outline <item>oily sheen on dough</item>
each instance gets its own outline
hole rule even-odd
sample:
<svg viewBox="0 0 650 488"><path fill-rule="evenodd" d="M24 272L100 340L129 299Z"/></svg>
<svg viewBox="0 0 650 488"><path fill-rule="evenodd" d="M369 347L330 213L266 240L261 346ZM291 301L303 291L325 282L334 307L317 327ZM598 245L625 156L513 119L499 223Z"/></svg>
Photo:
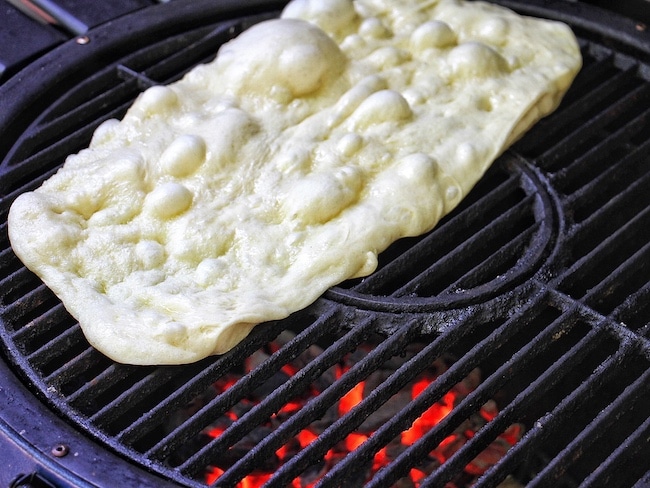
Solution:
<svg viewBox="0 0 650 488"><path fill-rule="evenodd" d="M570 28L560 23L522 17L489 3L455 1L295 0L285 8L282 18L258 24L221 48L215 61L197 67L173 85L152 87L141 94L121 121L106 121L96 130L89 148L69 157L60 170L37 190L19 196L9 214L9 235L16 255L52 289L79 323L90 343L116 361L135 364L180 364L227 351L244 338L257 323L285 317L313 302L329 287L348 278L367 275L376 268L377 254L398 238L422 234L459 203L498 155L541 117L555 109L581 66L580 50Z"/></svg>

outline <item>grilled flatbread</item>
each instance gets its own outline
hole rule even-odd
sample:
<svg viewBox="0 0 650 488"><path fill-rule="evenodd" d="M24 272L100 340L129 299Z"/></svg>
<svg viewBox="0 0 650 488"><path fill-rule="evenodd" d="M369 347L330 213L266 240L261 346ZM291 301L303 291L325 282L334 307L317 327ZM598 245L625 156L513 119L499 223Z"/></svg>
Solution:
<svg viewBox="0 0 650 488"><path fill-rule="evenodd" d="M454 1L296 0L287 6L281 19L260 23L223 46L213 62L197 67L173 85L152 87L141 94L121 121L107 121L96 130L89 148L69 157L62 168L38 189L18 197L9 213L9 235L16 255L52 289L79 323L91 344L117 362L137 364L181 364L228 351L261 322L283 318L313 302L329 287L349 278L367 275L377 267L377 255L398 238L425 233L460 202L499 154L540 118L555 109L581 66L580 49L570 29L561 23L523 17L488 3Z"/></svg>

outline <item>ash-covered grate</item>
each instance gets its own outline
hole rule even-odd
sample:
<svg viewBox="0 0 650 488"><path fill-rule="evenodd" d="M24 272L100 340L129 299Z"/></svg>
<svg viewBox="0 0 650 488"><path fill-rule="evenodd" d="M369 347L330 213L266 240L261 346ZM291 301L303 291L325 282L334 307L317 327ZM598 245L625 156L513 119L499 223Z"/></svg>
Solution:
<svg viewBox="0 0 650 488"><path fill-rule="evenodd" d="M631 486L650 475L646 446L650 431L650 264L650 68L650 40L641 33L603 26L610 19L588 7L543 1L502 2L523 12L571 22L580 38L585 65L561 107L503 155L457 210L426 236L398 241L380 256L380 269L370 277L340 284L311 306L285 320L259 325L249 338L227 354L179 367L140 367L115 364L88 345L80 329L53 294L16 259L8 244L6 211L17 194L35 188L61 164L65 156L86 145L94 128L105 118L120 116L139 92L151 84L172 82L248 25L277 14L277 4L220 7L208 1L163 5L90 32L90 44L70 43L42 59L34 69L50 77L11 81L0 88L0 229L1 339L5 359L48 407L111 452L119 454L134 480L144 470L182 486L236 486L242 482L268 486L469 486Z"/></svg>

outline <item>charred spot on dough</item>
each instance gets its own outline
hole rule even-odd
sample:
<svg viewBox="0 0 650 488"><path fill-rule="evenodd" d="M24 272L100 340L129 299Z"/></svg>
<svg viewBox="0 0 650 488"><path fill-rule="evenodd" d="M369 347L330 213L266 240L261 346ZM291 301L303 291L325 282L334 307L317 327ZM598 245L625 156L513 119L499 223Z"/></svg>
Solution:
<svg viewBox="0 0 650 488"><path fill-rule="evenodd" d="M191 191L182 184L171 182L167 182L156 186L151 193L146 196L144 205L147 210L157 217L164 219L168 219L184 212L191 206L193 198Z"/></svg>
<svg viewBox="0 0 650 488"><path fill-rule="evenodd" d="M175 139L165 150L161 156L160 161L161 169L168 174L178 177L182 177L192 174L205 161L206 155L206 142L202 137L189 134L184 134Z"/></svg>
<svg viewBox="0 0 650 488"><path fill-rule="evenodd" d="M319 28L304 21L292 19L277 19L263 22L252 27L233 40L223 46L217 59L220 70L221 81L234 92L241 95L250 94L269 96L269 90L288 93L295 98L311 94L332 82L342 72L347 60L336 43Z"/></svg>

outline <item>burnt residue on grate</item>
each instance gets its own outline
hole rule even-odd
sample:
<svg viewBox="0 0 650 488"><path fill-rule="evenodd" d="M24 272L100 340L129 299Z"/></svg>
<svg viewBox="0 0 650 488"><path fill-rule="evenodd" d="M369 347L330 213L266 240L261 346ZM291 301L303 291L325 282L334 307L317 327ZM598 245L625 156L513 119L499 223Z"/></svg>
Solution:
<svg viewBox="0 0 650 488"><path fill-rule="evenodd" d="M51 408L89 436L132 463L184 486L237 486L243 479L254 486L456 486L633 486L650 471L645 445L650 434L650 380L650 108L649 42L637 39L619 51L631 34L606 28L591 30L595 15L563 2L505 2L523 12L576 22L585 65L560 108L505 153L461 205L428 234L398 241L381 255L377 273L336 286L311 306L285 320L263 324L231 352L186 366L140 367L116 364L89 346L79 328L54 295L14 257L7 238L6 213L17 194L35 188L61 164L65 156L84 147L95 127L106 118L120 116L141 90L153 84L172 82L248 25L277 14L276 5L266 1L255 9L229 6L225 12L206 0L175 10L161 4L150 18L135 13L120 24L89 32L90 44L66 46L40 64L53 78L20 85L10 82L0 88L0 264L2 352L17 372ZM138 27L137 48L126 36Z"/></svg>

